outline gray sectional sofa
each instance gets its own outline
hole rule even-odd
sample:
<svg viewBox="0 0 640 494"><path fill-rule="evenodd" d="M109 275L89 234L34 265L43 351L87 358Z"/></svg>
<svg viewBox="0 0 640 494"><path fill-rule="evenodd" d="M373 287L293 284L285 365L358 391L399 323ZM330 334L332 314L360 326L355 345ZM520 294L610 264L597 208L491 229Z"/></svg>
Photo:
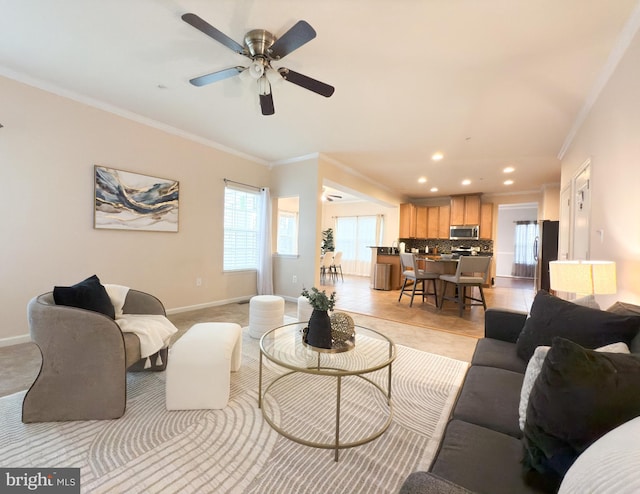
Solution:
<svg viewBox="0 0 640 494"><path fill-rule="evenodd" d="M468 372L453 410L438 451L428 472L415 472L407 478L401 488L401 494L435 493L474 493L507 494L557 492L562 477L544 475L533 469L524 468L523 459L525 452L523 433L519 425L519 406L522 386L528 360L520 357L522 349L516 344L527 321L527 314L499 309L487 309L485 316L485 338L479 340ZM626 340L632 350L638 351L640 336ZM552 296L545 293L539 307ZM589 348L596 348L599 343L595 343Z"/></svg>

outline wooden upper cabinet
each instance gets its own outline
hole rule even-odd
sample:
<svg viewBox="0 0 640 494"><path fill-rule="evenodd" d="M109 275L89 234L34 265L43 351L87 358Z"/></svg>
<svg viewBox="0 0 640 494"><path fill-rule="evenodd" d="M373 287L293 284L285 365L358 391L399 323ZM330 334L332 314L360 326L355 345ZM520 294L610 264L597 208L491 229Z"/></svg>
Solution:
<svg viewBox="0 0 640 494"><path fill-rule="evenodd" d="M450 217L450 206L440 206L439 208L438 231L437 238L444 239L448 239L450 236L450 224L451 226Z"/></svg>
<svg viewBox="0 0 640 494"><path fill-rule="evenodd" d="M433 239L439 238L439 206L432 206L427 208L427 227L426 238Z"/></svg>
<svg viewBox="0 0 640 494"><path fill-rule="evenodd" d="M493 203L484 203L481 205L480 220L479 227L480 225L479 235L480 239L485 239L489 240L492 239L493 227Z"/></svg>
<svg viewBox="0 0 640 494"><path fill-rule="evenodd" d="M428 208L424 206L416 206L416 221L415 238L427 238L428 216Z"/></svg>
<svg viewBox="0 0 640 494"><path fill-rule="evenodd" d="M480 195L469 195L465 197L465 222L462 224L469 225L479 225L480 221L480 216L481 206Z"/></svg>
<svg viewBox="0 0 640 494"><path fill-rule="evenodd" d="M478 193L477 195L469 195L451 196L450 225L478 225L480 222L480 211L481 207L480 196Z"/></svg>
<svg viewBox="0 0 640 494"><path fill-rule="evenodd" d="M417 213L415 204L405 203L400 205L399 237L400 238L416 238L416 215Z"/></svg>
<svg viewBox="0 0 640 494"><path fill-rule="evenodd" d="M450 219L450 225L463 225L465 216L465 196L451 196Z"/></svg>

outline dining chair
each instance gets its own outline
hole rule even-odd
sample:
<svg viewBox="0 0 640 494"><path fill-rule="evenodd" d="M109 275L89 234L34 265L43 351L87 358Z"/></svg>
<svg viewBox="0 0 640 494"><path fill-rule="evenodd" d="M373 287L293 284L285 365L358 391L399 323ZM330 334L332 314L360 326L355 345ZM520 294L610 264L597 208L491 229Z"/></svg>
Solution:
<svg viewBox="0 0 640 494"><path fill-rule="evenodd" d="M337 281L338 271L339 268L341 279L344 283L344 279L341 264L342 255L343 255L342 251L337 251L334 255L332 264L330 268Z"/></svg>
<svg viewBox="0 0 640 494"><path fill-rule="evenodd" d="M433 295L435 300L436 307L438 302L436 282L439 278L439 274L418 269L415 255L412 253L400 253L400 260L402 272L404 280L398 301L399 303L403 295L409 295L408 284L409 279L412 281L411 300L409 306L412 306L414 297L416 293L422 296L423 303L427 295ZM433 291L429 292L427 289L427 282L432 281ZM417 289L419 284L421 284L421 288Z"/></svg>
<svg viewBox="0 0 640 494"><path fill-rule="evenodd" d="M458 304L459 312L459 316L462 317L465 307L478 306L482 305L486 311L486 302L483 291L483 284L487 283L491 258L490 256L460 256L455 274L445 274L438 276L443 283L442 292L440 300L439 309L442 309L445 299L454 301ZM456 288L455 296L446 296L447 284L454 284ZM480 298L473 298L473 287L479 287ZM467 296L467 288L470 288L470 294ZM468 300L472 301L467 303Z"/></svg>
<svg viewBox="0 0 640 494"><path fill-rule="evenodd" d="M329 277L333 277L333 273L331 267L333 264L334 252L328 251L324 253L321 260L320 275L321 283L325 284L324 283L328 274Z"/></svg>

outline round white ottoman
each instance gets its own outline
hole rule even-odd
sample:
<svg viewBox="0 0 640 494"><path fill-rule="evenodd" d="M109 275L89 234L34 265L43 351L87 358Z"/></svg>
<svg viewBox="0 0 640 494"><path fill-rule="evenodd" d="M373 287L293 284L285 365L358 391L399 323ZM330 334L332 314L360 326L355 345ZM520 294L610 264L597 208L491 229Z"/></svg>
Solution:
<svg viewBox="0 0 640 494"><path fill-rule="evenodd" d="M309 301L306 297L302 295L298 297L297 304L297 320L303 322L308 322L310 318L313 311L313 307L311 305Z"/></svg>
<svg viewBox="0 0 640 494"><path fill-rule="evenodd" d="M281 296L267 295L260 295L250 298L249 328L249 333L250 337L257 339L261 338L264 333L279 326L283 325L284 321L284 300Z"/></svg>

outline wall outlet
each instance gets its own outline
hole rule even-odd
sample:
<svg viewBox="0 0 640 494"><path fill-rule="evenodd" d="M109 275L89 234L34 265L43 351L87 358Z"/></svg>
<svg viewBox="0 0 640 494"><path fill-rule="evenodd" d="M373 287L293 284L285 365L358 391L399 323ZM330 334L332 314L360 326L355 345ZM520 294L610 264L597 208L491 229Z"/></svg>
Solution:
<svg viewBox="0 0 640 494"><path fill-rule="evenodd" d="M295 284L297 283L297 277L298 276L294 275L292 277L292 283Z"/></svg>
<svg viewBox="0 0 640 494"><path fill-rule="evenodd" d="M202 286L202 278L198 277L195 281L195 285L198 287Z"/></svg>

